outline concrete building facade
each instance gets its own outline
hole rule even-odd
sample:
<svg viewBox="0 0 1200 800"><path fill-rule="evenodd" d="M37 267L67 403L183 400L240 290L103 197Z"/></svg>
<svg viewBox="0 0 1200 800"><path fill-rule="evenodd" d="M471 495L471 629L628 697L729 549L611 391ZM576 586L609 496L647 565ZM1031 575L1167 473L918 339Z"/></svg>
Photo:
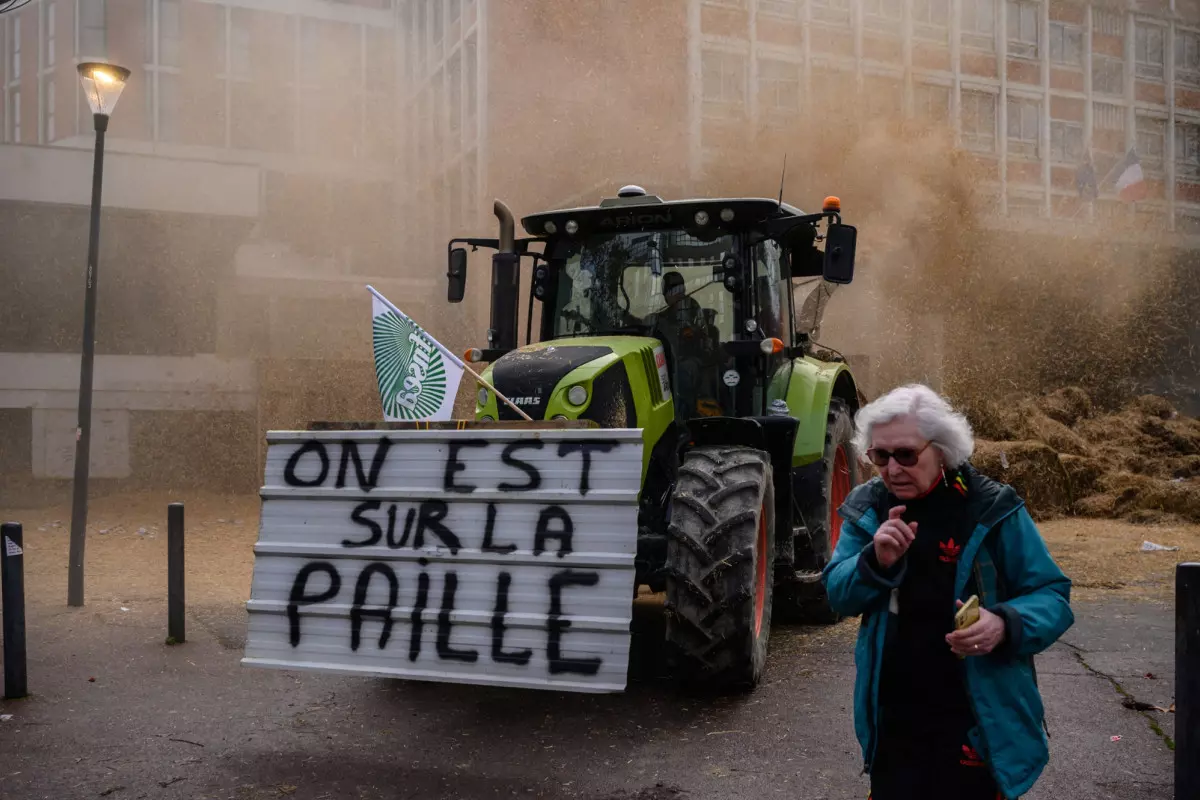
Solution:
<svg viewBox="0 0 1200 800"><path fill-rule="evenodd" d="M263 427L297 425L316 415L369 416L377 404L371 377L368 282L410 308L424 304L434 280L411 277L393 253L398 233L394 212L397 71L394 5L388 0L34 0L0 17L0 281L12 290L0 294L0 472L54 488L70 477L75 423L93 137L92 115L81 95L75 65L86 60L112 61L133 70L108 130L100 255L93 465L98 485L140 482L253 486L257 480L256 443ZM24 493L27 481L6 480L6 488Z"/></svg>

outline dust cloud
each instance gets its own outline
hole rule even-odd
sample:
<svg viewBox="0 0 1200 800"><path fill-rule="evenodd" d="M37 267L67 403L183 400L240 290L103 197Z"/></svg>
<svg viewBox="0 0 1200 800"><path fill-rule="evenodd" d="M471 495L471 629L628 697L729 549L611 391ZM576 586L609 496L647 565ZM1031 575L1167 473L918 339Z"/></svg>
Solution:
<svg viewBox="0 0 1200 800"><path fill-rule="evenodd" d="M1183 319L1172 278L1170 251L1149 235L1122 246L1112 234L1117 227L1136 237L1136 232L1114 220L1089 225L1082 220L1035 220L1022 229L1002 231L995 213L996 195L983 184L990 169L954 145L952 131L940 125L854 114L837 126L837 141L830 141L828 120L805 121L783 133L759 132L744 156L712 180L711 191L761 194L778 183L783 154L787 154L786 196L802 207L815 207L826 193L840 196L845 220L859 228L859 257L855 283L837 289L827 308L821 343L850 355L869 356L869 393L912 380L928 381L962 402L1008 395L1041 394L1069 384L1083 387L1102 404L1112 408L1144 389L1148 378L1168 367L1167 357L1196 359L1195 353L1167 353L1171 325ZM860 97L859 108L872 105Z"/></svg>

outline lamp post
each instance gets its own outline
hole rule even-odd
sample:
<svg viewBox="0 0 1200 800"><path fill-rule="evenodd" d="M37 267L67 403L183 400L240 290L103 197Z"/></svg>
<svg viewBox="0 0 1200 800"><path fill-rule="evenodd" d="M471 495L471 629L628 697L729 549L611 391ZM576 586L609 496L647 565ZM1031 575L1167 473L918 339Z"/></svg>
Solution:
<svg viewBox="0 0 1200 800"><path fill-rule="evenodd" d="M73 493L73 504L69 551L68 606L82 606L84 602L83 570L88 491L95 327L97 271L104 140L109 118L131 73L128 69L107 63L85 62L77 66L84 93L94 116L95 142L89 241L85 293L85 302Z"/></svg>

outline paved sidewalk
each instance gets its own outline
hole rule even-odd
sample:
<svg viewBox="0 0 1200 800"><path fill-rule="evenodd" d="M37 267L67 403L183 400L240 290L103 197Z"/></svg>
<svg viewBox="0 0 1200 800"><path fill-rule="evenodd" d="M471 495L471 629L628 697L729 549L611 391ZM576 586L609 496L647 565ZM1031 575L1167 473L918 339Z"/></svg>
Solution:
<svg viewBox="0 0 1200 800"><path fill-rule="evenodd" d="M30 699L0 703L0 713L13 715L0 725L0 795L9 800L32 798L467 798L518 797L658 800L662 798L863 798L867 793L850 717L854 620L832 628L777 628L766 683L750 697L705 703L679 694L651 670L661 620L651 611L638 615L639 653L645 657L627 694L603 697L529 692L252 670L239 666L246 614L234 604L191 607L187 644L165 647L165 606L154 599L90 600L84 609L40 605L29 610ZM1173 620L1170 609L1156 605L1106 602L1076 605L1078 622L1063 641L1039 658L1039 674L1049 713L1053 762L1030 799L1083 798L1090 800L1170 800L1172 793L1171 715L1127 710L1115 685L1142 701L1165 706L1172 702Z"/></svg>

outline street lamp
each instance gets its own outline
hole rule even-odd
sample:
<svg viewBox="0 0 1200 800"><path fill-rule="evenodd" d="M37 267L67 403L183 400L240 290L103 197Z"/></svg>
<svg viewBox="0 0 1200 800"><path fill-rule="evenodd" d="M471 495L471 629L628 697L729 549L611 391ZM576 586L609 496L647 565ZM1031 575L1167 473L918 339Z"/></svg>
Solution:
<svg viewBox="0 0 1200 800"><path fill-rule="evenodd" d="M107 63L85 62L77 66L84 93L94 116L95 144L85 302L73 494L73 503L69 555L68 606L84 605L83 570L88 491L95 327L97 270L104 140L109 118L131 73L128 69Z"/></svg>

